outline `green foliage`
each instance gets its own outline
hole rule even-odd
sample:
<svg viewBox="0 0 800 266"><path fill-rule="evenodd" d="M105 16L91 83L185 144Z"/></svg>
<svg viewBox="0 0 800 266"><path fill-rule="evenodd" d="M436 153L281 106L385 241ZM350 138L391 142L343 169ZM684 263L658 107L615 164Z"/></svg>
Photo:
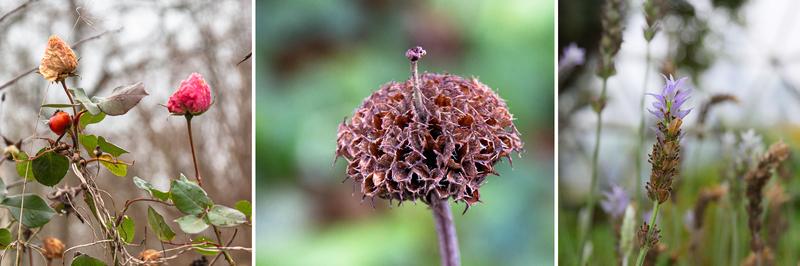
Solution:
<svg viewBox="0 0 800 266"><path fill-rule="evenodd" d="M83 145L88 154L93 154L96 147L99 147L101 151L111 154L114 157L118 157L124 154L129 152L111 143L106 141L104 137L100 136L90 135L81 135L79 142Z"/></svg>
<svg viewBox="0 0 800 266"><path fill-rule="evenodd" d="M82 254L74 258L70 265L73 266L107 266L104 262L100 260L85 254Z"/></svg>
<svg viewBox="0 0 800 266"><path fill-rule="evenodd" d="M171 198L169 192L167 192L161 191L157 189L150 183L145 180L142 179L137 176L133 178L133 181L136 186L148 192L152 197L162 201L167 201Z"/></svg>
<svg viewBox="0 0 800 266"><path fill-rule="evenodd" d="M196 253L207 256L214 256L218 254L219 253L219 249L218 249L213 245L209 243L216 243L216 242L204 236L200 236L192 240L193 243L198 243L198 245L196 245L194 249Z"/></svg>
<svg viewBox="0 0 800 266"><path fill-rule="evenodd" d="M11 233L8 229L4 228L0 228L0 249L4 249L8 247L13 241Z"/></svg>
<svg viewBox="0 0 800 266"><path fill-rule="evenodd" d="M251 220L252 208L252 204L248 201L246 200L242 200L237 202L234 206L235 209L241 212L246 215L247 220Z"/></svg>
<svg viewBox="0 0 800 266"><path fill-rule="evenodd" d="M116 228L120 235L120 236L124 242L130 244L133 240L135 236L135 222L129 216L125 215L122 219L120 223Z"/></svg>
<svg viewBox="0 0 800 266"><path fill-rule="evenodd" d="M189 234L196 234L201 232L208 228L209 226L205 220L195 215L187 215L174 220L178 224L182 231Z"/></svg>
<svg viewBox="0 0 800 266"><path fill-rule="evenodd" d="M75 100L81 103L84 107L90 114L95 115L99 114L101 111L97 104L90 100L86 94L83 88L72 88L74 89L69 89L71 90Z"/></svg>
<svg viewBox="0 0 800 266"><path fill-rule="evenodd" d="M143 84L140 82L131 85L118 87L113 90L112 94L107 97L103 98L96 97L92 99L103 113L113 116L123 115L138 104L142 98L148 95L144 88Z"/></svg>
<svg viewBox="0 0 800 266"><path fill-rule="evenodd" d="M190 181L182 174L181 174L180 178L172 181L170 192L171 198L176 207L180 211L185 214L197 215L202 213L213 205L213 203L204 190L196 184Z"/></svg>
<svg viewBox="0 0 800 266"><path fill-rule="evenodd" d="M150 228L152 230L156 233L157 237L162 241L171 241L175 236L174 232L165 221L163 217L156 211L152 207L148 207L148 213L147 217Z"/></svg>
<svg viewBox="0 0 800 266"><path fill-rule="evenodd" d="M81 115L79 123L80 124L80 128L83 129L87 127L88 125L98 123L102 121L106 116L106 114L104 113L93 114L89 113L84 113L86 114Z"/></svg>
<svg viewBox="0 0 800 266"><path fill-rule="evenodd" d="M245 214L235 209L220 205L214 205L208 212L208 219L211 224L222 227L230 227L238 225L247 222L247 218Z"/></svg>
<svg viewBox="0 0 800 266"><path fill-rule="evenodd" d="M27 154L27 153L21 151L16 155L15 160L17 161L16 165L16 169L18 174L21 178L26 178L29 180L33 180L35 179L31 165L31 163Z"/></svg>
<svg viewBox="0 0 800 266"><path fill-rule="evenodd" d="M22 224L29 228L36 228L47 224L55 213L53 209L40 197L38 195L31 194L11 196L4 199L0 202L0 206L7 208L11 213L15 220L20 221L21 219ZM23 206L25 211L22 211L22 217L20 220L20 213Z"/></svg>
<svg viewBox="0 0 800 266"><path fill-rule="evenodd" d="M117 176L123 177L127 175L127 169L128 165L124 164L124 162L117 162L115 158L108 154L104 154L99 157L106 160L111 161L111 162L104 161L100 161L101 165L102 165L113 174Z"/></svg>
<svg viewBox="0 0 800 266"><path fill-rule="evenodd" d="M35 179L40 183L47 186L53 186L59 183L66 175L69 169L70 162L67 157L52 151L47 151L47 148L43 148L38 152L36 157L32 162L31 168Z"/></svg>

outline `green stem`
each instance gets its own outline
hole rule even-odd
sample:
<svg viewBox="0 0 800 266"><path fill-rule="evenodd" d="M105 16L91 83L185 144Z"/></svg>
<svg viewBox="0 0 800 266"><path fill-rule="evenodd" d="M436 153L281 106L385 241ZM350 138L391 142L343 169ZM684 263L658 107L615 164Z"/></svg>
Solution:
<svg viewBox="0 0 800 266"><path fill-rule="evenodd" d="M579 261L581 265L585 265L585 261L583 249L588 238L589 229L591 228L592 220L596 199L596 190L598 175L598 168L599 152L602 129L602 113L605 104L607 84L607 78L603 78L601 93L599 100L601 106L596 111L597 117L597 121L595 133L595 145L592 160L592 172L586 209L588 214L588 220L584 227L580 231L578 246L579 252Z"/></svg>
<svg viewBox="0 0 800 266"><path fill-rule="evenodd" d="M655 224L658 213L659 213L660 205L658 201L654 201L653 213L652 214L650 220L650 224L649 222L650 227L647 234L650 234L650 230L654 230L655 228ZM636 266L642 266L644 262L645 257L648 252L650 248L646 243L644 246L640 248L640 252L637 258Z"/></svg>
<svg viewBox="0 0 800 266"><path fill-rule="evenodd" d="M642 180L641 176L643 163L642 160L642 155L645 139L645 100L647 89L646 89L649 78L651 61L650 42L648 40L646 47L646 60L645 71L640 102L640 123L638 129L638 144L636 145L635 168L635 172L634 176L636 180L635 181L636 193L634 199L637 203L642 200Z"/></svg>
<svg viewBox="0 0 800 266"><path fill-rule="evenodd" d="M228 251L223 250L222 253L229 264L230 265L237 265L233 258L232 257L228 252ZM221 234L219 230L216 226L212 225L212 227L218 240L220 245L224 245L223 240L221 236Z"/></svg>

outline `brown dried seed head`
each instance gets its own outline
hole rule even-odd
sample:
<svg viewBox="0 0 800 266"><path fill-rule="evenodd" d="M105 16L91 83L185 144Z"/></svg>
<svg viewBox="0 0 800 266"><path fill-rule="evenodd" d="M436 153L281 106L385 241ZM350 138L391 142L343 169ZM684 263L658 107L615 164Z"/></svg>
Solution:
<svg viewBox="0 0 800 266"><path fill-rule="evenodd" d="M336 156L348 160L347 175L360 185L364 197L376 197L403 201L419 199L427 203L433 200L452 198L472 205L479 201L479 189L488 174L496 174L493 166L503 158L521 150L522 144L505 102L490 88L475 79L466 79L458 76L426 73L420 76L420 90L422 94L424 108L428 113L424 120L414 115L413 80L400 83L392 82L384 85L365 100L350 119L338 127Z"/></svg>
<svg viewBox="0 0 800 266"><path fill-rule="evenodd" d="M139 259L146 263L144 266L157 266L161 264L157 262L162 256L161 252L156 250L150 249L149 249L142 251L139 255Z"/></svg>
<svg viewBox="0 0 800 266"><path fill-rule="evenodd" d="M57 36L54 35L49 38L46 50L39 67L39 72L47 81L56 82L63 80L68 77L74 75L78 64L76 55L67 43Z"/></svg>
<svg viewBox="0 0 800 266"><path fill-rule="evenodd" d="M62 259L65 246L59 239L52 237L47 237L43 239L43 247L44 251L43 254L46 258L50 260L60 258Z"/></svg>

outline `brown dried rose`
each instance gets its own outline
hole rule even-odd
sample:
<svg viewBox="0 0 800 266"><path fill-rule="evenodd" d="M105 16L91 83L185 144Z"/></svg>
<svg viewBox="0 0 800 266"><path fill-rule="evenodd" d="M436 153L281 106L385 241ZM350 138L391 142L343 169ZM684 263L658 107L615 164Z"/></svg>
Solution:
<svg viewBox="0 0 800 266"><path fill-rule="evenodd" d="M479 188L484 182L487 175L496 174L494 165L505 157L510 159L511 153L521 151L522 143L505 102L490 88L474 78L466 79L459 76L427 73L419 76L419 87L424 108L415 107L413 79L402 83L392 82L384 85L364 101L350 120L342 123L338 130L336 155L347 160L347 175L360 185L364 197L377 197L392 200L421 200L426 203L450 198L472 205L480 200ZM415 108L421 110L426 115L415 115Z"/></svg>
<svg viewBox="0 0 800 266"><path fill-rule="evenodd" d="M52 237L47 237L43 239L43 246L44 250L43 255L49 260L57 259L62 258L65 246L59 239Z"/></svg>
<svg viewBox="0 0 800 266"><path fill-rule="evenodd" d="M162 253L159 251L151 249L146 249L139 254L139 259L145 262L144 266L157 266L161 264L157 261L162 258Z"/></svg>
<svg viewBox="0 0 800 266"><path fill-rule="evenodd" d="M55 34L49 38L47 47L41 61L39 68L39 73L47 80L53 82L61 81L70 76L74 76L78 64L76 55L67 43L57 36Z"/></svg>

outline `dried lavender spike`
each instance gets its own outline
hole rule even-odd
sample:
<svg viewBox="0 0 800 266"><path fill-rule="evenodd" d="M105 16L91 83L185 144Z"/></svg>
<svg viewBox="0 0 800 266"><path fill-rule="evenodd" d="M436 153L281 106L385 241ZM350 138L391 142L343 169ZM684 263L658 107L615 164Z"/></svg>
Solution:
<svg viewBox="0 0 800 266"><path fill-rule="evenodd" d="M747 208L748 218L748 223L751 233L751 251L760 266L763 258L762 253L765 247L760 235L761 225L762 227L761 215L763 211L762 205L763 193L763 189L774 171L783 161L787 159L790 153L789 147L781 141L771 145L768 150L760 159L755 167L749 170L745 176L745 181L747 185L746 192L748 201Z"/></svg>

